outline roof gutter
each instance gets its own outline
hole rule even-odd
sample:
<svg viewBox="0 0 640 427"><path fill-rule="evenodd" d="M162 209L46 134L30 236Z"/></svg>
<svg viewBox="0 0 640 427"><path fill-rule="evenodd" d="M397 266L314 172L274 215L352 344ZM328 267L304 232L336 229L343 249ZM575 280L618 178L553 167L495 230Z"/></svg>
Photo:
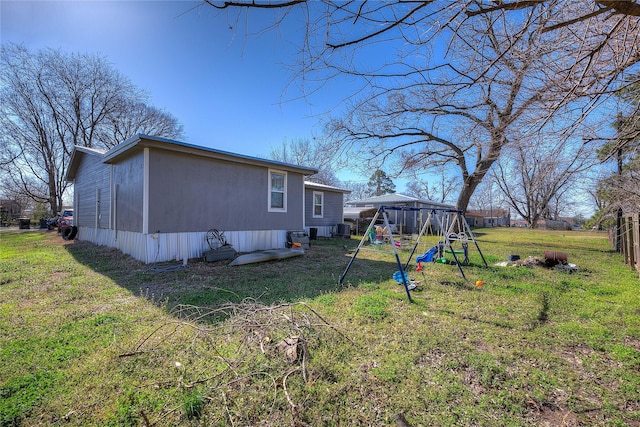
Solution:
<svg viewBox="0 0 640 427"><path fill-rule="evenodd" d="M298 173L305 175L312 175L318 172L317 169L270 160L258 158L190 144L164 138L139 134L114 147L105 153L104 160L105 163L111 163L116 159L137 146L143 147L152 147L205 157L234 162L270 167L275 167Z"/></svg>

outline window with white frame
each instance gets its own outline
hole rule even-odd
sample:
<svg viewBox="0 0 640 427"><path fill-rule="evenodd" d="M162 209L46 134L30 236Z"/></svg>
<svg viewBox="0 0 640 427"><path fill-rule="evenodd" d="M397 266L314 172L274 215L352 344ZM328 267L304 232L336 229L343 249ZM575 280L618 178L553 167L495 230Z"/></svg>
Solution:
<svg viewBox="0 0 640 427"><path fill-rule="evenodd" d="M269 211L274 212L286 212L287 202L286 198L287 176L286 172L271 170L269 172Z"/></svg>
<svg viewBox="0 0 640 427"><path fill-rule="evenodd" d="M313 217L316 218L322 218L323 216L324 200L324 193L322 192L314 191L313 194Z"/></svg>

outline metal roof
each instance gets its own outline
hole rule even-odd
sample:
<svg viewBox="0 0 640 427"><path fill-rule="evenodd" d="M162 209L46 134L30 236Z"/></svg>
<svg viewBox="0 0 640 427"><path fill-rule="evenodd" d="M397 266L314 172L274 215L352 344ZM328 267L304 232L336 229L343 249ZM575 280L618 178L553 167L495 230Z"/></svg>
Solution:
<svg viewBox="0 0 640 427"><path fill-rule="evenodd" d="M314 168L297 165L234 153L216 149L200 146L160 137L139 134L131 138L112 148L105 153L104 162L109 163L136 147L153 147L165 149L207 157L236 162L284 169L288 171L297 172L307 175L313 175L319 171Z"/></svg>
<svg viewBox="0 0 640 427"><path fill-rule="evenodd" d="M432 206L450 208L454 208L453 205L437 202L430 200L417 198L398 193L391 193L393 194L388 194L356 200L351 200L345 203L347 206L360 205L375 205L377 206L382 205L413 204L427 205Z"/></svg>
<svg viewBox="0 0 640 427"><path fill-rule="evenodd" d="M73 181L77 167L77 158L84 154L101 155L103 163L113 163L123 156L127 156L137 148L153 147L183 153L233 162L280 169L287 171L300 173L304 175L313 175L319 171L314 168L254 157L195 145L160 137L138 134L115 146L108 150L103 150L90 148L79 146L75 146L72 155L69 168L67 172L66 181Z"/></svg>
<svg viewBox="0 0 640 427"><path fill-rule="evenodd" d="M310 188L318 189L322 190L340 192L345 193L349 193L352 191L350 190L341 188L318 183L310 181L305 181L304 183L305 187Z"/></svg>

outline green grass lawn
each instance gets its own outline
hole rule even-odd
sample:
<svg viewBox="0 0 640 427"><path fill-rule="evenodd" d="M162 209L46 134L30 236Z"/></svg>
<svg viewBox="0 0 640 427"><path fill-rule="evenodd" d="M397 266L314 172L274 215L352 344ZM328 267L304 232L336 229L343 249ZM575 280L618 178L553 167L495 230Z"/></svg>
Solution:
<svg viewBox="0 0 640 427"><path fill-rule="evenodd" d="M604 233L541 231L500 228L475 231L488 268L472 245L464 281L455 266L428 263L420 273L411 262L409 276L421 282L409 303L404 289L391 278L397 267L389 249L361 251L341 286L337 284L359 240L319 240L301 258L229 268L226 261L209 263L193 259L185 269L152 269L113 250L78 241L67 242L49 231L4 231L0 233L0 425L114 425L275 426L394 425L400 415L411 426L477 425L488 426L562 425L639 426L640 418L640 279L610 247ZM572 274L545 267L496 267L511 254L542 258L545 250L565 252L578 270ZM418 247L418 253L425 253L433 242ZM404 263L409 253L403 248L399 253Z"/></svg>

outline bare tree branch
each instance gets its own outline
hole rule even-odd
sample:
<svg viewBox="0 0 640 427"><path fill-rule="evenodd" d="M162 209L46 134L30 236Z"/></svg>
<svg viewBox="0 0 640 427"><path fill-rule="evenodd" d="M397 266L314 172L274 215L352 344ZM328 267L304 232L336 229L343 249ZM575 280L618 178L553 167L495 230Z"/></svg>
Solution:
<svg viewBox="0 0 640 427"><path fill-rule="evenodd" d="M305 30L297 69L302 82L318 92L333 78L347 77L354 90L344 96L343 110L327 122L327 134L335 143L334 152L352 153L371 169L380 168L385 161L395 163L399 173L414 168L428 169L433 166L451 165L457 168L462 183L457 203L458 208L465 210L472 194L505 150L551 126L561 123L562 129L553 131L569 142L579 128L620 86L620 76L640 62L640 24L637 1L514 0L510 1L466 0L462 2L442 0L371 2L337 2L321 0L304 3ZM260 7L295 9L299 4L275 1L262 3ZM239 10L249 10L254 2L234 2Z"/></svg>
<svg viewBox="0 0 640 427"><path fill-rule="evenodd" d="M3 100L0 106L0 140L4 149L0 159L0 166L11 178L16 188L22 188L23 193L36 202L47 201L53 214L60 210L65 192L69 185L64 179L74 145L103 148L112 146L142 131L168 137L177 137L182 131L181 125L169 114L145 105L146 96L109 65L104 58L95 55L68 54L49 49L33 52L20 45L2 45L0 61L0 94Z"/></svg>
<svg viewBox="0 0 640 427"><path fill-rule="evenodd" d="M273 1L257 1L253 0L241 1L226 1L204 0L205 3L217 9L238 8L274 9L292 7L307 2L307 0L295 0Z"/></svg>

